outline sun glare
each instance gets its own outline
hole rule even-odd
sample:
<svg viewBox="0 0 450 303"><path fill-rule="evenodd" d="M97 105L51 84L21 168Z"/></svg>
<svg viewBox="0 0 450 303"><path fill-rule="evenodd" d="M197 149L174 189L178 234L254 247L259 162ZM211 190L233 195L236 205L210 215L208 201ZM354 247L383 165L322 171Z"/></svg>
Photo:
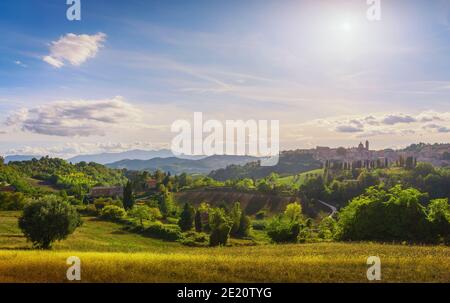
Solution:
<svg viewBox="0 0 450 303"><path fill-rule="evenodd" d="M349 22L345 22L341 24L341 30L345 32L351 32L353 28L352 24Z"/></svg>

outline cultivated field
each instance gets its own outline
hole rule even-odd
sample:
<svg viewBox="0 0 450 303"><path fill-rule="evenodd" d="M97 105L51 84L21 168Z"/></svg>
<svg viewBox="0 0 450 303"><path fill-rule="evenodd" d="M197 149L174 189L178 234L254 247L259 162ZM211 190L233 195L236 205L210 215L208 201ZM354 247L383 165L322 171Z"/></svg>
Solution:
<svg viewBox="0 0 450 303"><path fill-rule="evenodd" d="M366 275L367 268L366 261L368 256L377 256L381 257L382 282L450 282L450 248L442 246L430 246L430 247L360 243L349 244L333 243L293 245L276 245L240 246L217 248L189 248L177 243L170 243L148 238L122 231L120 225L85 218L85 224L66 241L56 244L53 251L32 251L17 228L17 213L4 213L0 214L0 282L66 282L66 259L71 256L80 257L82 264L82 282L367 282Z"/></svg>

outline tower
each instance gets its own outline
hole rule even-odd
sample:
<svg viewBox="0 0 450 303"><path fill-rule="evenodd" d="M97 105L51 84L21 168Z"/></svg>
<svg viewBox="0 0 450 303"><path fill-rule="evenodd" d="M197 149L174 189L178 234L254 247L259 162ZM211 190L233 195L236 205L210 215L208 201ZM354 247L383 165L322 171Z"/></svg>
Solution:
<svg viewBox="0 0 450 303"><path fill-rule="evenodd" d="M365 145L367 151L369 151L369 146L370 148L369 143L369 142L367 139Z"/></svg>

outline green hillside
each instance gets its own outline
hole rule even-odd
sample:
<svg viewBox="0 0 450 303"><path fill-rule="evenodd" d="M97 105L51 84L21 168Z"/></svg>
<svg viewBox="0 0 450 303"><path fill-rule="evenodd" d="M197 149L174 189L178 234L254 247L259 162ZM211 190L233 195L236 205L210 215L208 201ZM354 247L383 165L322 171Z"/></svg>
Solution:
<svg viewBox="0 0 450 303"><path fill-rule="evenodd" d="M59 190L64 190L70 195L81 197L85 194L94 186L111 186L124 184L126 179L122 171L108 168L99 164L82 162L74 165L62 159L44 157L38 160L34 159L29 161L13 162L6 164L0 163L0 183L9 184L13 186L20 192L29 194Z"/></svg>

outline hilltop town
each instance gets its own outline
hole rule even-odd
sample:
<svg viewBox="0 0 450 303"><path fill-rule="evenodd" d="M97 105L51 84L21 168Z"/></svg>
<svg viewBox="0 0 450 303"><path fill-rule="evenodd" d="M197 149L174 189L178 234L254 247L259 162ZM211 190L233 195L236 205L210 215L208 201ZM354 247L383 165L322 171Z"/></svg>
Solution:
<svg viewBox="0 0 450 303"><path fill-rule="evenodd" d="M422 143L418 144L414 144L404 149L398 150L389 149L377 150L370 150L370 141L366 141L365 144L361 143L355 147L346 148L342 147L334 148L322 146L318 146L313 149L305 149L294 151L295 153L310 154L317 160L324 162L329 161L353 162L358 161L377 161L388 164L395 163L411 158L418 162L425 162L430 163L437 167L443 167L450 166L450 144L426 144ZM283 152L288 154L293 152Z"/></svg>

